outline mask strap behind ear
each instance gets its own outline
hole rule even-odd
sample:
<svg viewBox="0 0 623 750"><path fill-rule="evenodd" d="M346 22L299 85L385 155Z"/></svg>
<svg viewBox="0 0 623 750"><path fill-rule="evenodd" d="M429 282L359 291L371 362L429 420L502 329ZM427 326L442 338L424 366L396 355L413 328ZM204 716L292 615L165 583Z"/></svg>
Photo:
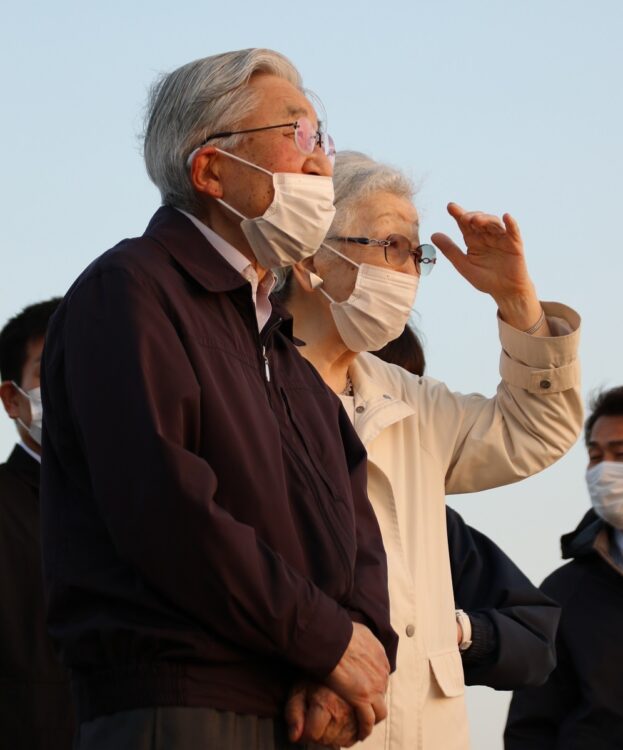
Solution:
<svg viewBox="0 0 623 750"><path fill-rule="evenodd" d="M222 154L239 162L262 172L272 177L274 173L262 167L240 157L229 152L222 150L215 146L215 150L219 153Z"/></svg>
<svg viewBox="0 0 623 750"><path fill-rule="evenodd" d="M360 267L360 264L354 261L339 251L327 244L328 243L322 242L321 246L337 255L352 265L358 268Z"/></svg>

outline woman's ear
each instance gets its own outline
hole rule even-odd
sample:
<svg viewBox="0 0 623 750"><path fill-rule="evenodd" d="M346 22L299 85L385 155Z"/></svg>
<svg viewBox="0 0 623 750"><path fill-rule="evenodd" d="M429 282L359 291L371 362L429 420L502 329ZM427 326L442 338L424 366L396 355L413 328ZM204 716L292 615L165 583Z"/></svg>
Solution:
<svg viewBox="0 0 623 750"><path fill-rule="evenodd" d="M193 187L198 192L213 198L222 198L223 194L223 188L220 178L220 174L218 152L215 147L208 146L203 148L194 156L190 169L190 176Z"/></svg>
<svg viewBox="0 0 623 750"><path fill-rule="evenodd" d="M292 266L292 270L299 285L305 291L311 293L324 284L324 280L315 273L314 258L310 257Z"/></svg>

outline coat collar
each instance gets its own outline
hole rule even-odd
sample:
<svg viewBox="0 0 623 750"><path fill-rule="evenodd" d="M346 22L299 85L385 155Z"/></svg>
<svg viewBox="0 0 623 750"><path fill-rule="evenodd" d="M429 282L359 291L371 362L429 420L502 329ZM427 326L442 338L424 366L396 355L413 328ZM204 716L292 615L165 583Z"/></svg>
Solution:
<svg viewBox="0 0 623 750"><path fill-rule="evenodd" d="M353 383L355 406L355 429L364 445L368 446L384 429L416 413L415 409L403 399L399 389L386 372L388 365L372 355L364 354L357 357L350 366L349 371Z"/></svg>
<svg viewBox="0 0 623 750"><path fill-rule="evenodd" d="M176 209L168 206L162 206L151 218L144 235L156 242L194 279L208 292L223 293L245 288L250 283L236 271L211 244L201 232L186 216ZM272 313L262 332L272 330L277 326L288 338L292 339L292 321L290 313L271 295Z"/></svg>
<svg viewBox="0 0 623 750"><path fill-rule="evenodd" d="M7 461L8 468L21 480L27 484L38 493L40 484L40 464L33 458L19 445L16 444Z"/></svg>
<svg viewBox="0 0 623 750"><path fill-rule="evenodd" d="M249 283L223 258L190 220L179 211L169 206L162 206L152 217L144 235L161 245L187 273L209 292L228 292L243 287Z"/></svg>

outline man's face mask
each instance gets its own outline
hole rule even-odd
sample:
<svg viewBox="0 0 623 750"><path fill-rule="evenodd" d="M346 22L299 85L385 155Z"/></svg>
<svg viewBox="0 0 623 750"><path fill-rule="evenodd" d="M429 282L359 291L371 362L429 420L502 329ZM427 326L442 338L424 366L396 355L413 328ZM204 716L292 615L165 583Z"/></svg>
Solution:
<svg viewBox="0 0 623 750"><path fill-rule="evenodd" d="M13 382L14 387L29 401L31 418L29 427L21 419L17 418L18 423L23 427L37 445L41 446L42 430L42 420L43 412L40 387L38 387L25 391Z"/></svg>
<svg viewBox="0 0 623 750"><path fill-rule="evenodd" d="M222 198L217 201L242 219L240 226L259 264L266 269L291 266L314 254L319 248L329 229L335 215L333 182L332 177L294 173L273 173L259 166L228 152L216 149L220 153L243 164L272 176L274 193L273 200L262 216L251 218L246 217Z"/></svg>
<svg viewBox="0 0 623 750"><path fill-rule="evenodd" d="M602 519L615 528L623 531L623 462L603 461L588 469L586 473L586 481L594 510Z"/></svg>

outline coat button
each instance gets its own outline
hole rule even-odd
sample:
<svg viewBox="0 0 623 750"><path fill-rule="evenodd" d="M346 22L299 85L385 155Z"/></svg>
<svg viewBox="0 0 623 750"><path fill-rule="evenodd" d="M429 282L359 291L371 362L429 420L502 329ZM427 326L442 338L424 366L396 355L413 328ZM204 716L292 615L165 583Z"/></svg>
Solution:
<svg viewBox="0 0 623 750"><path fill-rule="evenodd" d="M540 388L547 390L551 387L551 381L546 379L544 379L540 381Z"/></svg>
<svg viewBox="0 0 623 750"><path fill-rule="evenodd" d="M358 413L362 413L365 411L365 407L362 405L360 405L356 407L355 411Z"/></svg>
<svg viewBox="0 0 623 750"><path fill-rule="evenodd" d="M413 637L413 636L415 632L415 626L412 624L408 624L405 630L407 637Z"/></svg>

